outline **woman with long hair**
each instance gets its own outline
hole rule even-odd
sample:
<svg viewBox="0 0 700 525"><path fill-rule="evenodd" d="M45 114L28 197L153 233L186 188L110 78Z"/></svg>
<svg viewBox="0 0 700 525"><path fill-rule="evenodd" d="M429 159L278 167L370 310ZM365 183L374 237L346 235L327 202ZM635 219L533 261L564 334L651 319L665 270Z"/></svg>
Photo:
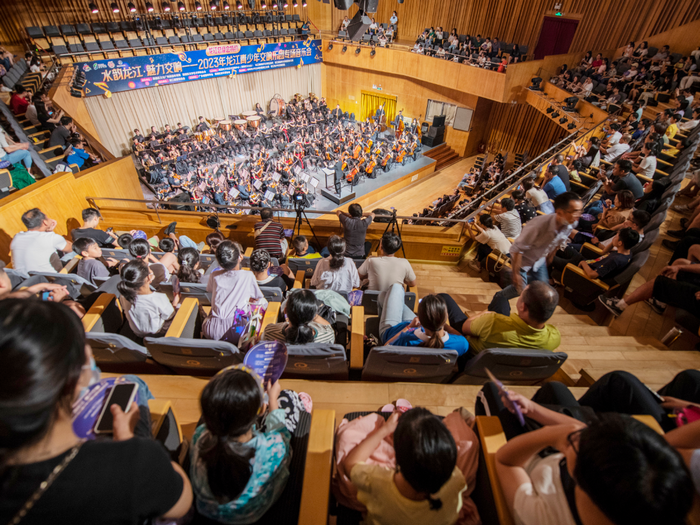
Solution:
<svg viewBox="0 0 700 525"><path fill-rule="evenodd" d="M311 282L311 286L321 289L329 289L338 292L349 292L354 288L360 288L360 280L356 265L352 259L344 256L346 249L346 240L336 235L332 235L329 240L327 246L330 256L320 261L316 267Z"/></svg>

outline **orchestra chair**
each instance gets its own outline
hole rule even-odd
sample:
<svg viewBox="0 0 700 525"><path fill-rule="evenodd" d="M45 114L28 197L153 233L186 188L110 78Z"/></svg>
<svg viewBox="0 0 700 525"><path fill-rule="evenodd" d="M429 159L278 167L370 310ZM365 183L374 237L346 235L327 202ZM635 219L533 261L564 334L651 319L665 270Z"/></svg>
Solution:
<svg viewBox="0 0 700 525"><path fill-rule="evenodd" d="M177 374L192 375L213 375L223 368L228 366L242 363L243 355L235 345L227 342L195 338L201 331L201 320L199 302L196 298L190 297L184 300L164 337L146 337L144 340L146 348L156 362Z"/></svg>
<svg viewBox="0 0 700 525"><path fill-rule="evenodd" d="M482 385L490 380L486 372L486 368L498 379L506 384L525 385L532 385L540 383L556 374L568 357L567 353L542 350L511 348L490 348L482 351L467 361L465 369L456 376L452 382L453 384L472 385Z"/></svg>

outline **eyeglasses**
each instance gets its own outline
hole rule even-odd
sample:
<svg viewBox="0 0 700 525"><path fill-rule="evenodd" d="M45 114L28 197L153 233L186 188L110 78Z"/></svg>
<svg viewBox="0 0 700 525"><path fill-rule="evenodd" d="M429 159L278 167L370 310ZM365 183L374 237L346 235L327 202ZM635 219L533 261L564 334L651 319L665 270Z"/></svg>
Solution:
<svg viewBox="0 0 700 525"><path fill-rule="evenodd" d="M567 435L567 441L577 455L578 455L579 449L580 439L580 435L584 428L582 428L573 432L572 432Z"/></svg>

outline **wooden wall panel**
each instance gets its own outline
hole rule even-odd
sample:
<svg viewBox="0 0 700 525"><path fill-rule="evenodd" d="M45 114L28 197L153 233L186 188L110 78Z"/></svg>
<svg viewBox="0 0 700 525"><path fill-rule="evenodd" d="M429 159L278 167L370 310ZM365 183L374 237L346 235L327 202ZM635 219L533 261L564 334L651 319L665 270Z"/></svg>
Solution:
<svg viewBox="0 0 700 525"><path fill-rule="evenodd" d="M505 104L493 103L484 138L489 152L495 153L499 152L522 153L527 151L531 159L545 151L555 143L565 137L569 132L528 104Z"/></svg>
<svg viewBox="0 0 700 525"><path fill-rule="evenodd" d="M0 259L8 263L10 259L10 242L15 234L26 229L21 221L21 215L26 211L33 208L39 208L48 216L57 220L56 234L67 235L71 229L79 226L81 210L89 206L84 197L95 196L116 196L127 199L143 199L143 195L138 177L131 157L123 157L79 174L67 173L53 175L15 193L3 199L0 209ZM123 203L115 202L109 206L118 207L145 208L145 205L134 203Z"/></svg>
<svg viewBox="0 0 700 525"><path fill-rule="evenodd" d="M407 1L400 5L397 0L380 0L376 18L378 22L388 23L391 13L395 10L399 19L399 39L415 39L425 27L440 26L449 31L455 26L459 33L495 37L509 43L516 42L522 45L528 45L532 53L537 43L544 15L553 15L553 0L503 0L496 2L477 0ZM564 15L581 20L569 51L585 51L589 49L611 49L616 48L631 40L640 40L700 19L700 3L694 0L562 0ZM351 17L358 8L354 4L349 11L333 10L333 28L337 29L346 13Z"/></svg>

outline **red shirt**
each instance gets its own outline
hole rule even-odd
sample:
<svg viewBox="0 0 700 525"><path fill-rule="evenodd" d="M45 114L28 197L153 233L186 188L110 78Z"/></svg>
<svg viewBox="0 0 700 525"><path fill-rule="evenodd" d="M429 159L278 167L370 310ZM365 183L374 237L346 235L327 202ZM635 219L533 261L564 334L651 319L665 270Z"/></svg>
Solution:
<svg viewBox="0 0 700 525"><path fill-rule="evenodd" d="M10 108L15 115L25 114L29 103L25 98L18 95L19 94L15 94L11 96L10 104Z"/></svg>

